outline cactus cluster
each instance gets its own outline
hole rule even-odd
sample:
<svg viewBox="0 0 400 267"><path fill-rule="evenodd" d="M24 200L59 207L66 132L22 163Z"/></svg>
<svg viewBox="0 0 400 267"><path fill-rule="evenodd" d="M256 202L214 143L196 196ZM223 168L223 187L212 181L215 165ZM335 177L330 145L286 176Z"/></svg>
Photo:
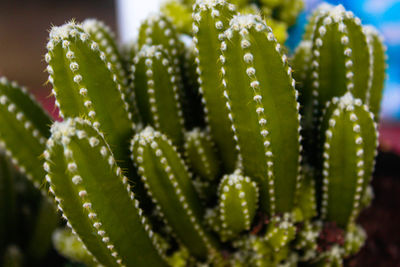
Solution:
<svg viewBox="0 0 400 267"><path fill-rule="evenodd" d="M377 122L385 72L385 48L379 35L371 26L362 26L360 20L341 6L322 5L311 16L303 40L292 57L288 57L268 24L260 15L240 13L235 5L224 0L198 0L193 4L192 46L183 45L173 22L163 15L153 15L143 22L137 41L128 53L121 53L107 25L92 19L79 23L72 21L51 29L45 57L49 78L62 121L53 122L23 89L3 78L0 84L0 141L5 154L48 198L53 198L67 228L57 230L53 236L54 245L64 256L91 266L295 266L341 266L343 258L356 253L363 245L366 235L355 219L371 198L370 184L378 143ZM2 189L12 185L0 174ZM13 195L1 194L12 204Z"/></svg>
<svg viewBox="0 0 400 267"><path fill-rule="evenodd" d="M299 14L304 9L304 4L303 0L233 0L229 1L236 6L237 11L243 14L254 14L252 13L260 14L264 17L268 24L274 31L275 37L280 43L284 43L288 36L288 28L294 25ZM196 1L194 0L168 0L161 6L161 11L173 21L179 31L183 33L190 34L192 33L192 25L193 21L192 14L192 7Z"/></svg>

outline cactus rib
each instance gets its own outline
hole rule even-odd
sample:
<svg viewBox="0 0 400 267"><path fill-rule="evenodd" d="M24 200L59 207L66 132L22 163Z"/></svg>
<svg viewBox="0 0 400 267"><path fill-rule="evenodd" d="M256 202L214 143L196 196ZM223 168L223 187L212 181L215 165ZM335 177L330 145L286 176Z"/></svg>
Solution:
<svg viewBox="0 0 400 267"><path fill-rule="evenodd" d="M20 87L14 82L10 82L3 76L0 80L0 124L4 126L0 130L0 144L5 150L6 155L11 158L13 164L18 165L20 169L33 183L39 189L43 184L43 179L45 174L42 168L40 167L43 163L41 156L45 147L45 143L50 134L50 128L51 120L47 113L36 103L33 97L29 95L24 87Z"/></svg>
<svg viewBox="0 0 400 267"><path fill-rule="evenodd" d="M223 162L226 172L234 172L237 159L237 154L228 116L228 112L223 99L223 89L221 85L222 80L220 74L221 64L219 47L224 30L229 26L229 20L234 14L235 7L223 0L215 0L211 1L197 1L194 7L193 19L194 18L193 28L196 58L199 87L199 90L202 95L202 101L205 106L204 110L206 122L210 128L210 132L216 145Z"/></svg>
<svg viewBox="0 0 400 267"><path fill-rule="evenodd" d="M321 217L329 221L334 221L341 227L347 227L349 223L353 222L358 214L362 197L366 190L371 177L376 154L377 140L377 126L373 119L373 115L360 99L354 99L351 93L346 93L342 98L333 98L332 102L327 105L321 130L325 137L322 174L323 175Z"/></svg>
<svg viewBox="0 0 400 267"><path fill-rule="evenodd" d="M56 104L60 109L60 115L64 117L85 117L92 121L93 125L107 134L106 139L110 144L116 157L126 169L128 165L129 151L126 146L135 126L131 120L132 116L129 110L129 106L125 100L125 94L121 92L122 88L113 64L107 60L106 54L100 50L99 44L92 40L91 36L83 30L82 26L72 21L60 27L53 27L50 33L50 39L47 45L48 51L45 57L48 64L49 80L53 85L53 93L56 97Z"/></svg>
<svg viewBox="0 0 400 267"><path fill-rule="evenodd" d="M132 65L133 76L132 76L135 94L137 98L137 104L144 123L154 126L158 130L162 131L170 137L176 145L181 145L183 141L184 122L181 107L177 77L179 74L175 72L173 65L170 61L168 53L161 45L155 46L144 45L135 57L133 67Z"/></svg>

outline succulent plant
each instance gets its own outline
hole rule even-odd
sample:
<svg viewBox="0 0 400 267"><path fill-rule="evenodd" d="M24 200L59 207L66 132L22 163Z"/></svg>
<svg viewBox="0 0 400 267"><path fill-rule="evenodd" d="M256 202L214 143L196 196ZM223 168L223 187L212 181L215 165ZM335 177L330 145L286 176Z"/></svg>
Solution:
<svg viewBox="0 0 400 267"><path fill-rule="evenodd" d="M299 13L303 10L304 6L303 0L257 0L259 1L251 0L233 0L229 3L233 3L241 14L245 14L249 13L260 14L265 18L269 25L274 31L276 38L280 43L284 43L288 36L287 29L295 23ZM192 6L196 4L196 1L192 0L169 0L164 2L161 8L162 12L171 19L180 33L191 34L191 25L193 21L192 14Z"/></svg>
<svg viewBox="0 0 400 267"><path fill-rule="evenodd" d="M342 264L342 259L358 252L366 235L355 219L371 197L369 185L374 167L378 141L377 124L385 71L385 47L376 30L361 25L360 20L341 6L321 5L312 15L304 37L293 57L289 59L268 23L260 15L240 13L235 5L224 0L197 0L193 7L193 46L183 45L173 22L163 15L153 15L143 22L137 42L129 53L121 53L107 26L95 20L87 20L81 24L73 21L51 29L46 58L50 81L62 121L53 122L21 88L3 78L0 87L0 140L5 153L36 186L53 198L69 230L60 228L53 235L54 246L62 255L90 266L295 266L299 263L305 266L336 266ZM278 8L288 22L292 13L284 15L284 7L275 1L260 1ZM10 246L5 258L19 256ZM9 180L1 179L2 186L10 187ZM14 197L4 194L10 203Z"/></svg>

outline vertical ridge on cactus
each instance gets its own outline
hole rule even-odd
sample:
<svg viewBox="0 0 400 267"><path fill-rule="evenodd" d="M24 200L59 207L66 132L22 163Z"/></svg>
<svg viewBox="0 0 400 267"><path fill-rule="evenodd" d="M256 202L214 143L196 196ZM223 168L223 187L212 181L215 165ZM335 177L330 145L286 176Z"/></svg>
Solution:
<svg viewBox="0 0 400 267"><path fill-rule="evenodd" d="M385 73L386 67L386 62L387 57L385 53L387 49L383 42L383 38L374 27L369 25L363 27L364 32L366 35L369 48L370 60L370 77L368 86L369 86L366 99L366 102L374 116L377 123L379 119L380 105L382 97L382 92L384 87Z"/></svg>
<svg viewBox="0 0 400 267"><path fill-rule="evenodd" d="M79 236L83 242L99 263L108 266L145 266L149 265L164 266L163 253L159 247L147 219L143 215L138 203L130 189L127 177L123 176L121 169L116 164L113 155L103 136L94 128L90 122L80 119L68 119L64 122L54 124L52 128L52 136L47 143L45 168L47 173L46 178L50 184L50 191L53 193L59 209L63 212L63 217L67 219L68 223Z"/></svg>
<svg viewBox="0 0 400 267"><path fill-rule="evenodd" d="M320 111L324 107L325 103L335 96L341 96L347 91L351 91L355 97L365 101L369 78L369 52L366 37L362 30L360 19L356 17L350 12L344 10L343 6L339 5L322 14L316 22L312 39L313 45L313 53L311 61L313 70L311 74L312 79L313 95L317 104L316 109Z"/></svg>
<svg viewBox="0 0 400 267"><path fill-rule="evenodd" d="M219 190L219 210L222 228L221 233L223 239L229 239L235 236L245 230L249 230L250 228L256 212L258 204L259 191L256 183L249 178L241 175L240 170L232 174L224 176L220 183Z"/></svg>
<svg viewBox="0 0 400 267"><path fill-rule="evenodd" d="M112 63L107 61L107 57L105 53L100 50L98 43L94 42L89 34L83 30L81 26L73 22L71 22L59 27L53 27L50 33L50 39L47 45L48 51L45 58L48 64L49 80L53 85L53 93L56 97L56 104L60 109L60 115L67 117L75 117L84 116L91 120L94 126L107 133L106 138L110 144L117 159L122 160L129 159L129 151L126 147L133 132L134 123L131 121L132 117L121 86Z"/></svg>
<svg viewBox="0 0 400 267"><path fill-rule="evenodd" d="M261 207L270 214L289 211L293 208L296 190L299 184L300 174L300 124L299 105L296 100L298 93L294 87L295 82L291 75L292 70L287 63L287 57L280 52L280 47L270 29L257 15L237 15L231 20L229 29L225 32L226 40L221 43L223 62L221 70L223 74L223 85L226 104L229 111L228 116L230 120L239 157L239 162L242 166L245 174L255 179L260 185Z"/></svg>
<svg viewBox="0 0 400 267"><path fill-rule="evenodd" d="M175 144L179 145L183 144L184 121L180 103L179 86L177 77L180 73L176 73L176 69L171 61L168 52L164 49L162 45L154 46L144 45L135 57L132 68L133 74L132 78L138 107L141 114L143 123L148 124L165 133L172 139Z"/></svg>
<svg viewBox="0 0 400 267"><path fill-rule="evenodd" d="M45 143L50 134L49 128L52 122L49 116L36 102L33 97L29 95L24 87L20 87L14 82L10 82L3 76L0 80L0 124L3 125L0 129L0 144L5 150L6 155L11 158L14 165L18 165L20 169L33 183L38 188L43 187L43 179L45 174L42 167L40 167L43 163L41 156L45 147Z"/></svg>
<svg viewBox="0 0 400 267"><path fill-rule="evenodd" d="M206 121L210 128L210 132L219 152L225 168L228 173L233 171L236 165L237 155L233 138L233 134L230 128L230 122L228 118L228 112L225 105L225 102L221 96L223 92L221 76L220 74L222 65L221 54L219 50L224 30L229 27L229 21L235 13L235 7L225 1L214 0L216 1L196 1L193 14L194 21L193 28L196 58L199 87L200 93L202 94Z"/></svg>
<svg viewBox="0 0 400 267"><path fill-rule="evenodd" d="M214 145L212 141L210 136L206 133L198 128L196 128L191 131L185 133L185 155L187 159L188 163L193 170L204 179L212 181L216 179L220 175L219 164L219 160L214 150Z"/></svg>
<svg viewBox="0 0 400 267"><path fill-rule="evenodd" d="M133 158L138 167L140 174L149 194L152 198L165 219L166 223L170 225L174 231L177 237L190 252L193 255L201 260L205 260L209 257L216 257L218 252L216 240L208 233L207 233L202 225L201 219L203 212L198 198L192 184L190 175L187 169L172 143L167 137L159 132L155 131L150 127L146 127L141 133L136 135L132 141Z"/></svg>
<svg viewBox="0 0 400 267"><path fill-rule="evenodd" d="M95 19L87 19L82 22L82 28L88 33L89 33L94 42L95 42L99 45L99 49L104 52L106 56L106 60L114 66L117 77L120 82L121 86L121 91L128 96L132 96L132 90L130 87L125 62L123 57L119 51L118 47L115 40L115 35L107 25L102 22ZM139 123L139 116L135 100L133 94L133 99L129 99L129 111L132 115L134 123Z"/></svg>
<svg viewBox="0 0 400 267"><path fill-rule="evenodd" d="M367 106L362 104L361 99L354 99L351 93L346 93L342 98L333 98L332 102L328 104L321 127L321 132L325 137L323 156L323 164L322 173L323 177L321 214L323 219L336 222L341 227L347 227L348 224L354 221L359 212L362 196L365 192L370 181L373 169L377 145L376 124L373 120L373 114L369 111Z"/></svg>

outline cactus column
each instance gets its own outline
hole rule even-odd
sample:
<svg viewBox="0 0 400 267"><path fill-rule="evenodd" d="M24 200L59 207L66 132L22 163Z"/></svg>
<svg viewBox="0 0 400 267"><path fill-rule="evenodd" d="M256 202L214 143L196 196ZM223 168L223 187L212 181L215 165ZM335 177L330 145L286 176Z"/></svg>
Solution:
<svg viewBox="0 0 400 267"><path fill-rule="evenodd" d="M221 57L220 45L224 30L228 28L230 20L234 14L235 7L223 0L217 0L205 1L201 0L196 2L193 15L194 19L193 29L194 35L193 40L196 46L195 51L197 55L196 60L198 66L196 71L199 75L199 90L203 97L203 102L205 106L206 121L210 127L210 132L222 158L223 163L225 168L228 173L234 171L237 158L237 154L227 110L223 97L223 90L221 76Z"/></svg>
<svg viewBox="0 0 400 267"><path fill-rule="evenodd" d="M257 15L236 15L230 22L230 27L225 33L227 40L220 42L220 47L223 52L221 58L225 103L229 111L228 115L234 135L240 163L245 174L255 179L259 184L261 201L260 205L270 214L278 212L288 212L293 208L296 190L299 185L300 171L300 125L299 105L296 100L298 94L294 87L295 82L291 75L292 70L288 65L286 55L280 51L280 47L269 27Z"/></svg>
<svg viewBox="0 0 400 267"><path fill-rule="evenodd" d="M63 213L63 217L68 220L68 224L76 232L83 242L99 263L108 266L164 266L163 253L159 248L157 240L139 206L139 202L135 200L127 179L122 173L121 169L116 164L112 153L102 134L95 129L90 122L79 119L68 119L62 123L55 123L52 128L52 135L47 144L47 149L44 154L46 159L44 167L47 173L46 179L50 184L50 190L54 196L59 208Z"/></svg>
<svg viewBox="0 0 400 267"><path fill-rule="evenodd" d="M177 237L187 248L194 256L201 260L218 256L218 251L216 241L209 233L207 233L202 225L201 219L203 212L200 202L197 196L187 169L172 143L167 137L159 132L155 131L150 127L146 127L141 133L136 135L132 141L132 145L133 157L141 175L149 194L157 205L163 216L167 224L171 226Z"/></svg>
<svg viewBox="0 0 400 267"><path fill-rule="evenodd" d="M321 214L323 219L336 222L339 226L344 228L354 221L360 210L361 200L367 189L372 173L378 140L377 139L377 126L373 119L373 114L369 111L367 106L362 104L361 99L354 99L351 93L346 93L342 98L335 98L328 104L321 127L321 132L323 135L324 144L322 173L323 177Z"/></svg>

